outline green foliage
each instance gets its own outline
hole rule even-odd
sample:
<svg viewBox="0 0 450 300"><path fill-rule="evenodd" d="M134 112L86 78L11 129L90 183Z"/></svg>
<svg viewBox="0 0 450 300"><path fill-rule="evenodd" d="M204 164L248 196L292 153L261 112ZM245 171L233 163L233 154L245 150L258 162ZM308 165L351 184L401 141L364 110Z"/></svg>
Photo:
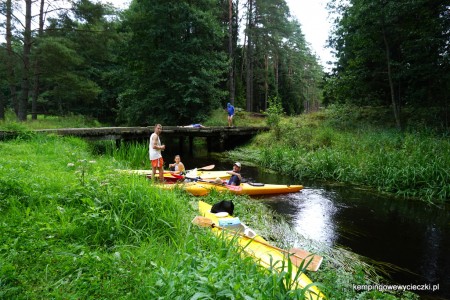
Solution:
<svg viewBox="0 0 450 300"><path fill-rule="evenodd" d="M236 106L235 115L233 119L234 126L266 126L266 119L264 115L260 114L256 114L249 112L244 111L240 108ZM203 125L208 126L227 126L227 114L224 108L220 108L212 111L211 114L203 124Z"/></svg>
<svg viewBox="0 0 450 300"><path fill-rule="evenodd" d="M106 142L105 149L106 154L112 157L116 160L127 165L125 167L133 169L144 169L149 166L148 145L147 143L133 143L131 142L121 143L119 147L113 142Z"/></svg>
<svg viewBox="0 0 450 300"><path fill-rule="evenodd" d="M432 132L424 131L414 131L406 133L402 133L395 130L382 130L368 126L361 128L346 126L333 127L329 124L340 124L342 119L350 125L353 119L344 115L339 111L328 111L296 118L290 118L283 123L281 132L280 143L272 144L274 134L266 134L255 139L255 146L259 148L248 159L266 167L301 178L317 179L358 184L373 187L385 192L393 193L403 197L414 197L429 202L438 204L448 201L450 197L449 183L450 179L447 170L450 163L450 144L446 136L438 136Z"/></svg>
<svg viewBox="0 0 450 300"><path fill-rule="evenodd" d="M118 174L115 170L120 165L108 156L95 157L90 154L88 145L80 139L49 136L33 136L27 141L17 140L0 143L0 272L0 298L94 298L123 299L149 298L192 299L303 299L302 290L289 290L287 274L272 273L254 263L251 258L242 256L242 249L235 247L235 241L213 235L210 230L193 226L190 220L197 214L195 206L197 201L180 190L164 191L150 185L145 178L133 175ZM353 289L344 289L355 283L366 284L376 282L369 274L370 267L360 263L354 257L341 251L329 257L320 272L307 275L324 283L320 288L330 292L330 299L354 299L358 296L371 294L378 299L395 299L386 293L357 294ZM289 232L268 209L260 203L235 195L218 194L207 196L204 200L211 203L230 198L236 203L235 212L249 225L267 236L276 236L276 232ZM84 181L80 180L79 167L84 170ZM284 237L292 243L292 233ZM283 243L283 236L278 242Z"/></svg>
<svg viewBox="0 0 450 300"><path fill-rule="evenodd" d="M210 0L168 2L164 1L142 2L135 2L126 15L125 25L130 31L131 36L124 53L128 63L127 67L131 76L126 89L121 95L119 112L122 120L130 124L134 124L159 123L189 124L205 119L211 110L218 107L224 93L219 88L219 84L223 81L227 63L226 56L221 47L223 32L217 19L218 13L216 4Z"/></svg>
<svg viewBox="0 0 450 300"><path fill-rule="evenodd" d="M78 115L68 115L63 117L55 115L47 115L37 114L37 120L31 120L31 116L28 116L27 121L18 123L14 114L11 110L7 110L5 120L0 120L0 130L23 131L28 131L36 129L70 128L100 127L105 125L100 123L96 120L86 116Z"/></svg>
<svg viewBox="0 0 450 300"><path fill-rule="evenodd" d="M280 123L281 118L283 115L283 108L280 100L276 97L269 99L269 106L266 112L267 114L267 122L268 126L272 128L275 132L275 136L277 140L280 138L281 130L279 125Z"/></svg>
<svg viewBox="0 0 450 300"><path fill-rule="evenodd" d="M241 259L240 252L224 238L218 239L204 228L192 227L191 220L195 213L190 197L180 191L164 191L152 186L142 177L118 174L114 169L118 166L108 157L92 157L85 142L74 138L62 138L51 136L36 136L25 142L18 140L1 143L0 150L0 270L0 298L131 298L162 298L181 299L187 297L211 298L222 297L271 299L280 298L301 299L299 291L287 291L283 284L284 275L271 274L265 269L258 266L250 259ZM83 173L83 180L79 180L81 169Z"/></svg>
<svg viewBox="0 0 450 300"><path fill-rule="evenodd" d="M441 1L431 2L426 0L412 1L407 0L391 1L380 1L354 0L349 2L341 1L329 1L329 7L337 16L331 44L336 50L338 60L332 76L326 78L325 91L326 103L349 103L359 106L390 106L398 116L393 104L402 108L432 108L439 111L438 115L428 114L438 118L441 125L448 127L447 121L449 96L448 91L449 85L448 81L450 61L442 54L448 52L448 34L450 27L450 17L448 13L448 6ZM402 122L409 115L401 115Z"/></svg>

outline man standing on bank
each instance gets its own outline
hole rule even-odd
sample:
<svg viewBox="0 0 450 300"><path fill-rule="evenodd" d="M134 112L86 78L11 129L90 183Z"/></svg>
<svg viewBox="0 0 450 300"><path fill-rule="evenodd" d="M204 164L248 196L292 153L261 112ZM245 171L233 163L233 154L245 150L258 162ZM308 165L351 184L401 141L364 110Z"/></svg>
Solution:
<svg viewBox="0 0 450 300"><path fill-rule="evenodd" d="M151 162L152 168L152 180L155 180L156 170L157 168L159 171L159 179L162 184L164 181L164 168L163 170L164 163L161 151L165 150L165 145L161 145L159 136L162 131L162 124L156 124L154 128L154 133L150 136L149 147L149 157Z"/></svg>
<svg viewBox="0 0 450 300"><path fill-rule="evenodd" d="M235 112L235 108L234 107L231 103L227 103L227 107L228 121L228 127L232 127L233 125L233 117Z"/></svg>

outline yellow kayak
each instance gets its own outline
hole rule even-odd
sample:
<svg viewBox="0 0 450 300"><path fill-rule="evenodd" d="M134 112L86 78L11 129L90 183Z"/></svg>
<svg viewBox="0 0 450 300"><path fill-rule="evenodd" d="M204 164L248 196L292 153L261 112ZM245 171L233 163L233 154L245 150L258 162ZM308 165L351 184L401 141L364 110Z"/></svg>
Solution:
<svg viewBox="0 0 450 300"><path fill-rule="evenodd" d="M257 263L264 267L270 269L272 265L272 268L279 272L290 272L292 276L291 289L306 288L305 297L307 299L327 299L324 295L312 282L304 273L300 273L298 269L295 265L291 264L291 271L288 268L288 258L281 252L253 231L244 225L245 229L244 233L237 235L237 240L239 244L247 254L254 258ZM233 218L229 216L219 218L220 213L216 214L210 212L212 206L202 201L199 201L199 211L201 215L211 220L213 223L218 225L220 223L219 219L224 220ZM212 228L214 233L218 235L224 232L229 239L235 238L236 234L234 231L223 229L219 227Z"/></svg>
<svg viewBox="0 0 450 300"><path fill-rule="evenodd" d="M197 178L199 177L203 179L209 180L213 180L219 178L225 180L230 178L232 176L226 172L228 171L198 171L195 169L188 171L186 175L182 175L177 172L168 171L164 171L164 177L165 181L170 182L183 181L185 177L188 178ZM144 175L151 179L152 170L147 170L143 169L141 170L135 169L137 170L117 170L117 171L129 174ZM159 175L159 173L157 170L156 174Z"/></svg>
<svg viewBox="0 0 450 300"><path fill-rule="evenodd" d="M226 172L228 171L209 171L207 170L203 171L195 169L194 170L188 171L186 174L186 178L195 178L199 177L203 179L211 179L213 180L217 178L224 179L228 179L232 176Z"/></svg>
<svg viewBox="0 0 450 300"><path fill-rule="evenodd" d="M208 194L211 190L215 190L219 192L224 192L228 191L235 194L242 195L265 195L276 194L293 193L298 192L303 189L303 185L285 185L250 183L241 183L240 186L232 186L224 184L217 183L212 181L204 180L198 180L200 181L185 183L180 186L180 187L189 193L195 196L204 196ZM175 187L172 185L166 185L162 188L171 189Z"/></svg>
<svg viewBox="0 0 450 300"><path fill-rule="evenodd" d="M166 171L165 170L163 175L166 182L173 182L180 181L184 180L184 176L177 173L177 172ZM148 176L146 177L151 178L152 170L120 170L118 169L117 171L124 173L131 174ZM159 172L157 171L155 176L159 176Z"/></svg>

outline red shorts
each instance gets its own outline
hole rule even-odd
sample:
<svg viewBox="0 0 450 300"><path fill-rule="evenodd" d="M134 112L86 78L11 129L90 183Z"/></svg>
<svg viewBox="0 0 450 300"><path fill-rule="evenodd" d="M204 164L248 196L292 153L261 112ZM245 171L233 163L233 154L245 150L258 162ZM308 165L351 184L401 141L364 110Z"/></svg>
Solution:
<svg viewBox="0 0 450 300"><path fill-rule="evenodd" d="M161 158L153 160L151 160L151 163L152 167L158 168L163 167L164 163L162 156Z"/></svg>

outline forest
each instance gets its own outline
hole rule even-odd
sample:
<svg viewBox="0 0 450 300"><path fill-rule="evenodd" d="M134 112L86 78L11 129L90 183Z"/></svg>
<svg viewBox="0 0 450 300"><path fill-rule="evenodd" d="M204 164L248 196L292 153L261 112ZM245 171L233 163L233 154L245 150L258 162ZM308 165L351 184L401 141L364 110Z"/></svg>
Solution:
<svg viewBox="0 0 450 300"><path fill-rule="evenodd" d="M174 124L201 122L214 110L230 102L246 112L265 112L270 103L280 103L286 115L298 115L333 104L349 104L361 107L389 108L392 112L392 124L401 130L412 120L421 125L448 129L449 122L450 58L450 6L446 0L385 0L379 1L357 0L330 0L327 7L334 22L329 44L337 58L330 72L325 72L305 39L300 21L290 15L289 8L284 0L176 0L131 1L129 8L122 10L90 0L61 1L37 0L7 0L0 3L0 119L4 119L6 110L14 111L19 122L40 115L85 115L109 124L146 125L157 123Z"/></svg>

